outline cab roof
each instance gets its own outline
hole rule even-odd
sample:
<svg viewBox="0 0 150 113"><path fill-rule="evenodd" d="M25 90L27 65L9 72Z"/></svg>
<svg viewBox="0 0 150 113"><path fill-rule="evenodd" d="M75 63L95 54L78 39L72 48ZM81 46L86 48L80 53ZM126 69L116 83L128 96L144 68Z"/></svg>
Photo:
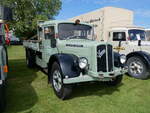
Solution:
<svg viewBox="0 0 150 113"><path fill-rule="evenodd" d="M72 21L67 21L59 20L55 20L43 21L41 20L36 23L40 26L53 25L57 25L61 23L76 23ZM80 24L92 26L91 24L80 22Z"/></svg>

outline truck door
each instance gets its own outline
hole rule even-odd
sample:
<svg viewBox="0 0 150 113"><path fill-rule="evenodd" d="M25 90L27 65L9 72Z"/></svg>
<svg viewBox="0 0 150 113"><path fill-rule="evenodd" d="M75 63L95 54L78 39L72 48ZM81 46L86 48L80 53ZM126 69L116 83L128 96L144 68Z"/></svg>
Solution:
<svg viewBox="0 0 150 113"><path fill-rule="evenodd" d="M44 27L44 40L42 41L43 49L42 55L42 59L47 62L48 59L49 61L49 57L53 54L56 53L57 49L56 50L56 45L55 30L55 26L48 26Z"/></svg>
<svg viewBox="0 0 150 113"><path fill-rule="evenodd" d="M45 42L43 42L47 44L44 44L47 48L48 46L52 48L55 48L56 41L55 36L55 26L47 26L49 27L44 27L44 32Z"/></svg>

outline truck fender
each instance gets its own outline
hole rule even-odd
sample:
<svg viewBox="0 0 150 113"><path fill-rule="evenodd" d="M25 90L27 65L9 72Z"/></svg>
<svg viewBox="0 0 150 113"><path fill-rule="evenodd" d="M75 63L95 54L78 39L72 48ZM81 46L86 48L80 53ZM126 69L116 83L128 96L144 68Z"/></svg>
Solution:
<svg viewBox="0 0 150 113"><path fill-rule="evenodd" d="M127 55L127 61L130 57L137 56L141 57L148 68L150 68L150 54L144 51L134 51L136 52L132 52Z"/></svg>
<svg viewBox="0 0 150 113"><path fill-rule="evenodd" d="M52 56L51 56L49 61L48 68L49 74L52 68L53 63L56 62L59 64L62 72L63 78L67 78L65 77L70 78L77 77L79 76L81 71L78 65L78 57L74 55L70 54L56 54ZM49 75L49 79L50 81L50 77Z"/></svg>

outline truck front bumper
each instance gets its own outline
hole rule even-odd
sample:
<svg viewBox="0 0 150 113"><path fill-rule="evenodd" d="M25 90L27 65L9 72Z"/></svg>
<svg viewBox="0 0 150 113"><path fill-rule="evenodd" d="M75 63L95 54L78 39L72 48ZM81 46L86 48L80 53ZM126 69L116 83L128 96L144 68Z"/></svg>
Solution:
<svg viewBox="0 0 150 113"><path fill-rule="evenodd" d="M125 74L127 71L127 67L125 68L121 68L117 69L112 72L102 72L104 73L101 72L96 74L82 75L82 72L79 77L69 78L64 78L63 81L64 84L68 84L79 83L83 82L98 81L110 81L117 76Z"/></svg>

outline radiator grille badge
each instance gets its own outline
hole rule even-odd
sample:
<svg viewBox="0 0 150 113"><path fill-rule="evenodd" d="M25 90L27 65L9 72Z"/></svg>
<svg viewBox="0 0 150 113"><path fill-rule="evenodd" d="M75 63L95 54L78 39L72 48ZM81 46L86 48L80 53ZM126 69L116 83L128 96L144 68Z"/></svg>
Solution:
<svg viewBox="0 0 150 113"><path fill-rule="evenodd" d="M98 50L97 55L98 58L101 58L106 52L106 50L104 48L102 51Z"/></svg>

